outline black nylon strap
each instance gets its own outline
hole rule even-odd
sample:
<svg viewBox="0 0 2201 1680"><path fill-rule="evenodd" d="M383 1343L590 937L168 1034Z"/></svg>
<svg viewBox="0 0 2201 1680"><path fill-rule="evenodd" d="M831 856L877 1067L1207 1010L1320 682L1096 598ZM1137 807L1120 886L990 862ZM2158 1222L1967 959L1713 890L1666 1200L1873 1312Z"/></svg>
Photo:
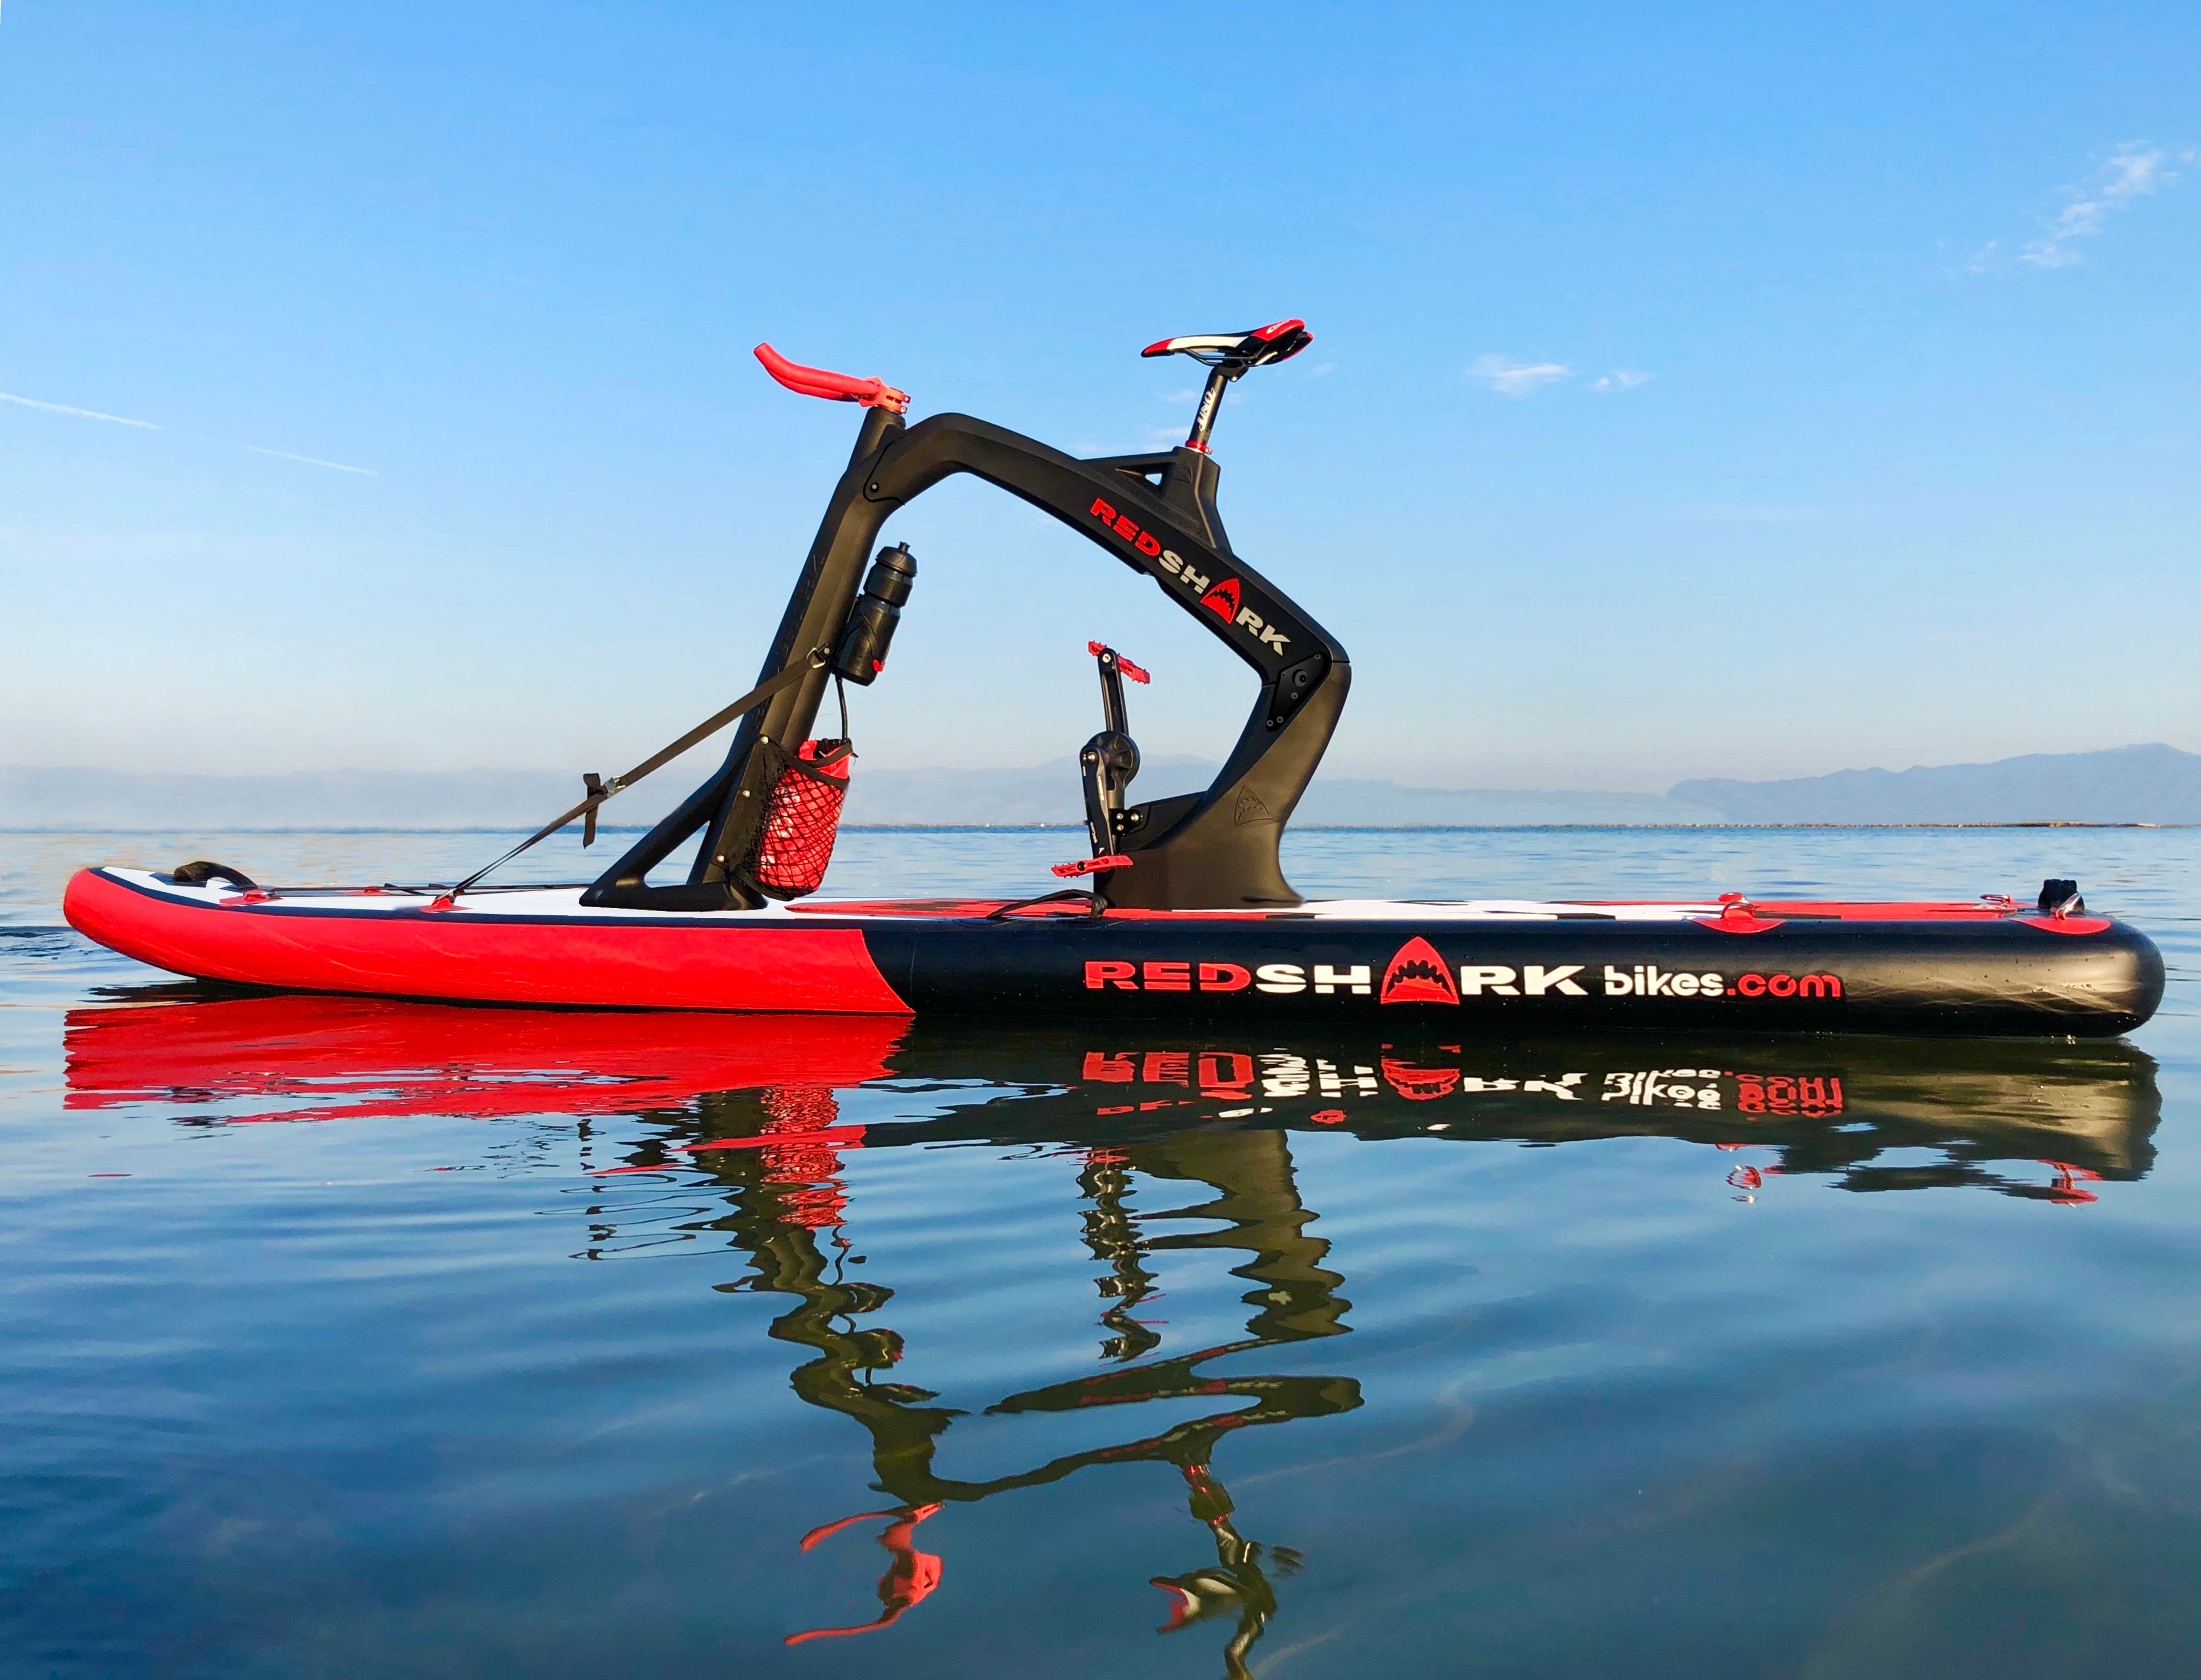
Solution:
<svg viewBox="0 0 2201 1680"><path fill-rule="evenodd" d="M823 665L823 659L814 654L811 661L792 664L623 775L598 784L593 774L584 779L591 790L583 801L441 896L445 900L455 899L509 861L576 820L586 817L588 837L593 838L596 811L610 798L637 782L725 726Z"/></svg>

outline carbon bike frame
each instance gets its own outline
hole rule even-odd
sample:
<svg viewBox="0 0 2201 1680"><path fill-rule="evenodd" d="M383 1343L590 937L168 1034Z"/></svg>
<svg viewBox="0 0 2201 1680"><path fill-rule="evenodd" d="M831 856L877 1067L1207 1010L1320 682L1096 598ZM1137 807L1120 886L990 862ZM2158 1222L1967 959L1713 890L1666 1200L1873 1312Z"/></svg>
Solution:
<svg viewBox="0 0 2201 1680"><path fill-rule="evenodd" d="M1107 904L1154 909L1288 907L1301 902L1280 872L1280 835L1329 744L1350 684L1345 650L1294 603L1232 553L1214 501L1219 469L1206 453L1183 446L1165 453L1081 460L1003 428L962 414L940 414L908 427L898 414L869 409L762 667L761 682L801 662L812 671L742 722L724 764L583 894L584 904L662 910L755 909L764 899L744 870L771 788L766 743L793 746L809 736L830 678L825 662L850 612L867 559L888 517L907 502L957 472L974 475L1051 514L1157 585L1259 675L1260 692L1235 747L1206 793L1164 798L1130 809L1118 848L1135 862L1096 881ZM701 831L704 837L684 886L651 887L646 875ZM1065 809L1076 792L1065 779Z"/></svg>

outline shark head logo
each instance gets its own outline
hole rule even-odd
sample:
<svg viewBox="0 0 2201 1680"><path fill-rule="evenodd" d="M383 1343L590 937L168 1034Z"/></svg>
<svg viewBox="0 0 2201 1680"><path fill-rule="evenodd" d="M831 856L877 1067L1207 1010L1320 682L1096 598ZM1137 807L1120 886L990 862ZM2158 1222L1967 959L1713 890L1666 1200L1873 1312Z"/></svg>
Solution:
<svg viewBox="0 0 2201 1680"><path fill-rule="evenodd" d="M1241 588L1239 581L1234 577L1217 583L1203 596L1200 603L1201 606L1214 612L1227 623L1235 623L1241 608Z"/></svg>
<svg viewBox="0 0 2201 1680"><path fill-rule="evenodd" d="M1381 1068L1384 1078L1400 1096L1410 1101L1426 1101L1448 1096L1459 1088L1461 1075L1458 1068L1434 1068L1414 1066L1401 1060L1388 1057L1382 1058Z"/></svg>
<svg viewBox="0 0 2201 1680"><path fill-rule="evenodd" d="M1381 1004L1427 1003L1458 1005L1461 1001L1458 986L1447 964L1425 940L1417 936L1400 947L1385 969L1380 993Z"/></svg>

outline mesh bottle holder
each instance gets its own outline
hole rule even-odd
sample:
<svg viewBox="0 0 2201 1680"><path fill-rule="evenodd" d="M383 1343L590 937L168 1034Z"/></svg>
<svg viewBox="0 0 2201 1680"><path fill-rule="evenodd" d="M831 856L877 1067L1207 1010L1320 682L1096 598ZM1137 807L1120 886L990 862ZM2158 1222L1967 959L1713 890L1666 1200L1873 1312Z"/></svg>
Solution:
<svg viewBox="0 0 2201 1680"><path fill-rule="evenodd" d="M831 857L847 788L852 746L846 740L806 740L792 756L776 745L763 747L775 771L763 818L744 870L761 892L776 899L793 899L815 892L822 882Z"/></svg>

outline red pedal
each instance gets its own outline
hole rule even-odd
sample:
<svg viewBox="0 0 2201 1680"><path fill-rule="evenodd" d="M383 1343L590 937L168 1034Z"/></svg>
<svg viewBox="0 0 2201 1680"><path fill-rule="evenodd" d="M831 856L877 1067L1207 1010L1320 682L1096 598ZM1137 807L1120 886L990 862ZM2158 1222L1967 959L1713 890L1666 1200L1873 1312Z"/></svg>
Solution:
<svg viewBox="0 0 2201 1680"><path fill-rule="evenodd" d="M1110 854L1052 866L1052 873L1059 877L1067 879L1131 867L1133 859L1120 854Z"/></svg>
<svg viewBox="0 0 2201 1680"><path fill-rule="evenodd" d="M1151 674L1118 653L1114 653L1118 667L1123 676L1131 681L1143 684L1151 684ZM1097 658L1111 651L1106 644L1096 641L1089 641L1088 648L1089 653Z"/></svg>

